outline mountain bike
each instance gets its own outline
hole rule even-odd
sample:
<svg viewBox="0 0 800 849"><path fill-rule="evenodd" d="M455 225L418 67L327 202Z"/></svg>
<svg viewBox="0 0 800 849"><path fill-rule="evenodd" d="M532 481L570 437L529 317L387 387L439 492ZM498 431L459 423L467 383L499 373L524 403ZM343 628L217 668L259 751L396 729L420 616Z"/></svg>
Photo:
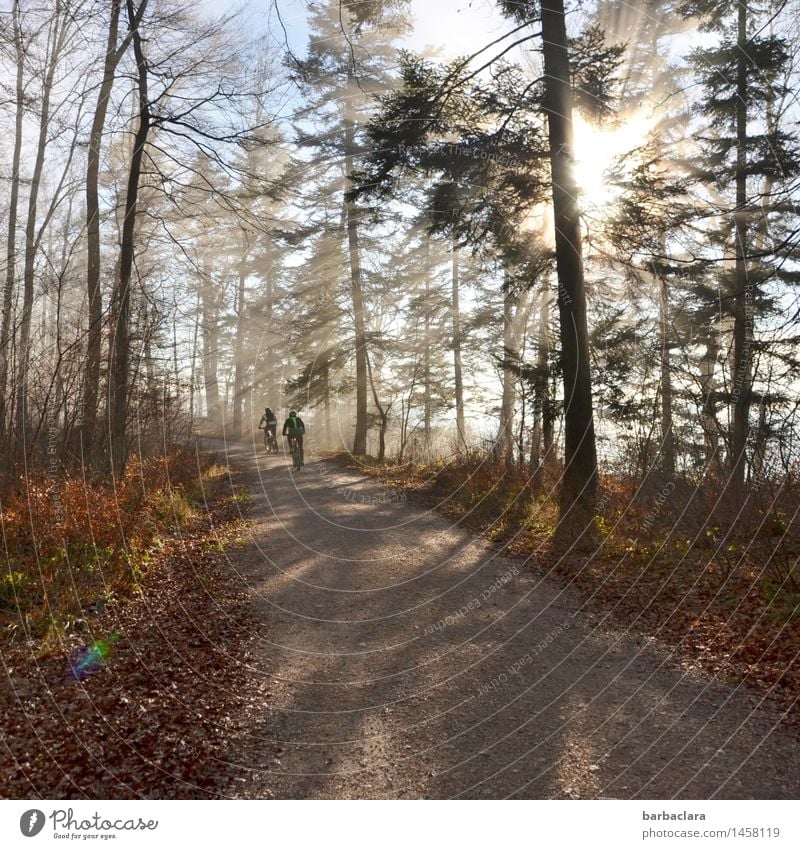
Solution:
<svg viewBox="0 0 800 849"><path fill-rule="evenodd" d="M288 438L292 461L294 470L298 470L304 465L303 446L295 437L290 437Z"/></svg>
<svg viewBox="0 0 800 849"><path fill-rule="evenodd" d="M275 429L264 427L264 447L267 454L273 453L277 454L279 450L276 438Z"/></svg>

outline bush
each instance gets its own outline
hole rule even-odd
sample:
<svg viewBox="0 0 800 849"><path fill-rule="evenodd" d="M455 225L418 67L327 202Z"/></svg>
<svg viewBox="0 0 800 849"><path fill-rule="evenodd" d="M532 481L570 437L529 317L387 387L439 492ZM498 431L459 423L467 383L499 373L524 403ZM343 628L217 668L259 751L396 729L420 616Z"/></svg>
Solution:
<svg viewBox="0 0 800 849"><path fill-rule="evenodd" d="M74 476L53 479L42 474L8 482L0 499L0 522L6 559L5 568L0 574L0 623L12 634L21 621L30 636L41 636L46 629L78 618L87 606L130 590L151 561L149 554L161 544L163 539L195 519L199 511L186 493L198 490L198 476L213 477L222 472L209 461L199 471L195 455L180 452L173 456L144 461L133 457L123 477L107 482Z"/></svg>

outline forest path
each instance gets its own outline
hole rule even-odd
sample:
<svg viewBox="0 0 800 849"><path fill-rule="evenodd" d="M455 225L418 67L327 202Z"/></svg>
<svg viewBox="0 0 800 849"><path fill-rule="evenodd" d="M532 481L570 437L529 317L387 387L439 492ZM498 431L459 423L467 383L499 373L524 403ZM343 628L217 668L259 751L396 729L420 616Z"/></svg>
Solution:
<svg viewBox="0 0 800 849"><path fill-rule="evenodd" d="M251 688L243 697L251 707L230 720L239 727L229 743L229 761L220 769L221 793L236 798L798 798L800 794L800 745L772 712L743 690L679 667L664 649L633 634L598 628L575 592L438 515L404 500L372 479L308 457L305 468L293 475L284 456L268 457L252 446L228 444L220 452L252 493L251 538L244 548L230 551L231 565L248 587L258 632L253 637Z"/></svg>

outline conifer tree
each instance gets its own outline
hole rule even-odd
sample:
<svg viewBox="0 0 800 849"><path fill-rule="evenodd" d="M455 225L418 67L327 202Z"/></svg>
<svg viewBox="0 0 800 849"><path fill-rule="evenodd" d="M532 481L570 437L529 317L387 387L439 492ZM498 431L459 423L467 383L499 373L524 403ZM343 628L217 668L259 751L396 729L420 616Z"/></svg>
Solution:
<svg viewBox="0 0 800 849"><path fill-rule="evenodd" d="M689 59L704 92L696 109L701 128L699 135L703 155L692 176L705 191L706 206L720 216L723 226L719 233L708 232L714 243L715 274L722 312L731 325L731 356L728 389L725 396L731 412L732 423L728 443L728 468L733 489L741 496L745 488L752 405L758 402L758 352L762 346L756 331L776 308L775 286L789 281L792 275L785 263L797 247L783 237L787 217L795 217L787 193L800 167L796 135L789 131L786 111L779 108L787 93L787 74L792 62L788 42L769 28L783 7L744 0L732 5L721 0L689 0L681 5L684 14L699 20L701 28L715 35L716 44L695 51Z"/></svg>
<svg viewBox="0 0 800 849"><path fill-rule="evenodd" d="M329 173L330 192L337 191L342 195L342 216L350 279L350 314L353 327L355 366L355 430L352 449L354 454L365 454L367 449L368 409L367 317L368 305L365 299L363 246L364 212L357 200L346 194L361 158L363 132L372 95L391 88L392 40L404 32L407 25L404 14L407 3L397 0L364 3L329 1L315 6L311 13L308 55L290 63L297 81L309 100L299 117L300 142ZM313 128L303 129L313 117Z"/></svg>

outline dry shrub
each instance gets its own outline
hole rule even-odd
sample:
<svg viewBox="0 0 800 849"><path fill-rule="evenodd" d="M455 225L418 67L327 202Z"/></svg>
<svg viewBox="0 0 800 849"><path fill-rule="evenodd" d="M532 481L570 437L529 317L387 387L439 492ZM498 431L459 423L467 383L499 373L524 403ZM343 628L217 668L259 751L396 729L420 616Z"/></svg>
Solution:
<svg viewBox="0 0 800 849"><path fill-rule="evenodd" d="M116 596L130 592L149 563L152 554L168 536L198 517L196 492L200 475L207 477L219 473L209 460L199 470L196 456L183 452L167 457L145 460L133 456L122 477L106 481L72 475L55 479L40 473L6 482L5 491L0 497L0 530L4 544L5 567L0 574L0 625L6 639L21 633L33 638L41 637L48 629L68 627L89 608L103 605Z"/></svg>

